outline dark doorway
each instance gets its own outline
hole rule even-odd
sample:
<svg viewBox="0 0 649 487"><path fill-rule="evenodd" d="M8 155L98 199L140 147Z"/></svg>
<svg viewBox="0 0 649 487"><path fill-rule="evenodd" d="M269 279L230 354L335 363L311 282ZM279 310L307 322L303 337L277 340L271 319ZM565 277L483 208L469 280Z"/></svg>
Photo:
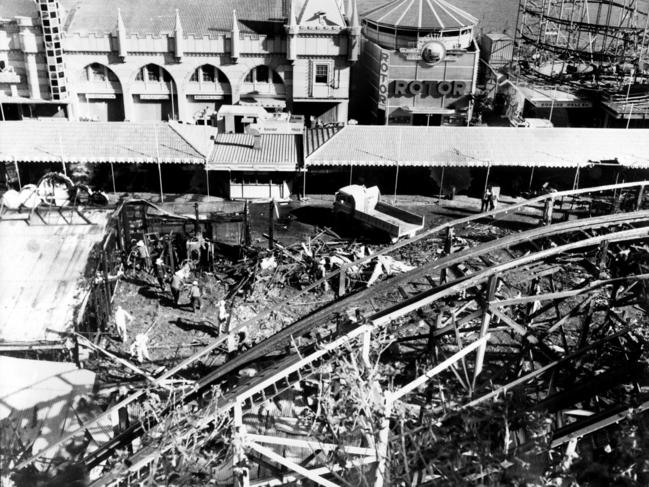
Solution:
<svg viewBox="0 0 649 487"><path fill-rule="evenodd" d="M413 114L413 126L441 126L442 120L442 116L439 114Z"/></svg>

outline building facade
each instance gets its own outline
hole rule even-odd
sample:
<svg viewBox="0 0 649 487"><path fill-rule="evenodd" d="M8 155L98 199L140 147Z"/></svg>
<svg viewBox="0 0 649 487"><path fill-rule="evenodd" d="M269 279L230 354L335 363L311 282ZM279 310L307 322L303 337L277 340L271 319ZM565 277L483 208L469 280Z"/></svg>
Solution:
<svg viewBox="0 0 649 487"><path fill-rule="evenodd" d="M366 94L364 105L368 107L364 111L356 110L354 114L363 122L393 125L436 125L465 123L470 114L471 95L475 92L479 57L479 50L473 34L477 19L444 0L397 0L362 14L362 44L358 72L354 85L357 92Z"/></svg>
<svg viewBox="0 0 649 487"><path fill-rule="evenodd" d="M0 101L6 118L25 118L65 112L70 119L108 121L146 121L177 120L187 123L209 120L221 105L255 105L272 111L286 110L325 122L347 122L348 113L350 68L359 56L360 28L354 0L345 4L338 0L195 0L191 2L144 0L77 0L9 0L0 4Z"/></svg>

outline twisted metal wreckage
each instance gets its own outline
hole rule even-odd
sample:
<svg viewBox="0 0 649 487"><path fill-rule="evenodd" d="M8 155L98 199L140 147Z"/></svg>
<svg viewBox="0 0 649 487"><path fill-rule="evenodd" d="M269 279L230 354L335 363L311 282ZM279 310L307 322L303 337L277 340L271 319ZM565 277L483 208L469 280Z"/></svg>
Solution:
<svg viewBox="0 0 649 487"><path fill-rule="evenodd" d="M649 210L645 210L645 181L547 194L507 208L451 221L331 272L296 295L302 296L336 278L342 297L297 320L268 339L239 354L194 382L170 383L182 370L226 346L227 334L166 372L50 447L19 463L15 470L38 464L44 456L84 435L91 438L93 426L119 409L139 411L139 419L106 442L87 452L81 463L90 471L94 487L161 479L183 481L175 472L184 471L195 481L203 477L213 483L259 486L281 485L303 479L328 487L343 483L387 485L402 481L417 486L453 475L470 482L515 466L512 458L531 461L532 455L566 446L564 461L568 466L580 439L626 418L629 411L642 412L649 407L649 394L638 380L645 370L641 360L649 268ZM516 401L522 411L504 419L496 444L501 454L490 454L491 465L478 455L479 445L468 445L462 465L440 452L441 433L466 412ZM344 294L345 270L410 246L441 238L445 251L440 258L356 292ZM490 217L500 222L513 213L542 221L541 226L469 247L458 247L457 237L479 220ZM235 335L245 326L288 309L299 312L289 301L276 304L228 333ZM568 199L586 198L589 208L579 212ZM341 312L356 308L358 320L340 320ZM538 420L534 425L520 416L534 411ZM485 422L476 429L494 427ZM450 460L454 469L443 468Z"/></svg>

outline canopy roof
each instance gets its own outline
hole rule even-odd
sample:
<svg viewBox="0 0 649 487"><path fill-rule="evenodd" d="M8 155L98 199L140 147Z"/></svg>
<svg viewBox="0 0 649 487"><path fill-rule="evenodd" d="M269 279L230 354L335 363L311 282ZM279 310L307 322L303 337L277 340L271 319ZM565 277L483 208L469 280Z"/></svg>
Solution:
<svg viewBox="0 0 649 487"><path fill-rule="evenodd" d="M649 167L649 129L625 130L621 129L559 128L464 127L409 127L352 125L345 127L306 157L306 166L394 166L398 164L402 166L457 166L476 167L499 166L556 167L575 167L599 162L616 160L621 164L633 167Z"/></svg>
<svg viewBox="0 0 649 487"><path fill-rule="evenodd" d="M264 171L296 171L303 160L302 136L289 134L263 134L259 136L259 148L254 148L255 139L253 135L243 134L218 134L208 160L207 169L212 170L247 171L253 170Z"/></svg>
<svg viewBox="0 0 649 487"><path fill-rule="evenodd" d="M459 8L444 0L395 0L367 12L363 16L364 20L376 23L381 25L406 29L427 30L454 30L473 26L478 23L478 19Z"/></svg>
<svg viewBox="0 0 649 487"><path fill-rule="evenodd" d="M0 161L11 162L97 162L136 163L157 162L159 157L161 163L204 163L207 143L200 147L196 140L210 139L204 127L166 123L76 122L47 120L33 121L20 121L0 122Z"/></svg>

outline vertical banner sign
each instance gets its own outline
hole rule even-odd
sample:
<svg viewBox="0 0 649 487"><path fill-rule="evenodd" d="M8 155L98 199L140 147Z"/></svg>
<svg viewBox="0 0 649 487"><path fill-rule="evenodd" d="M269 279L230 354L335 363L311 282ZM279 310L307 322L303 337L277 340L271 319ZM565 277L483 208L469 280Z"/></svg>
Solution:
<svg viewBox="0 0 649 487"><path fill-rule="evenodd" d="M380 53L379 74L379 83L378 88L379 92L378 97L379 98L378 107L380 109L385 109L387 104L388 97L389 75L389 69L390 55L388 51L381 49Z"/></svg>

